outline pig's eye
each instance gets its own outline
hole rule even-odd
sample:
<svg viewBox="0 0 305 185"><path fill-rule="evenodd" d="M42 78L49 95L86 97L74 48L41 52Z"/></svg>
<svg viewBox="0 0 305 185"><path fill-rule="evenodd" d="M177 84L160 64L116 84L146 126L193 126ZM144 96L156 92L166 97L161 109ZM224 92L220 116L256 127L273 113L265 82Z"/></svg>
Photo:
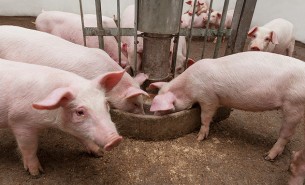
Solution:
<svg viewBox="0 0 305 185"><path fill-rule="evenodd" d="M270 38L266 38L265 41L269 42L270 40Z"/></svg>
<svg viewBox="0 0 305 185"><path fill-rule="evenodd" d="M84 116L85 115L84 110L76 110L76 115L79 116Z"/></svg>
<svg viewBox="0 0 305 185"><path fill-rule="evenodd" d="M139 105L135 103L134 104L135 107L139 107Z"/></svg>

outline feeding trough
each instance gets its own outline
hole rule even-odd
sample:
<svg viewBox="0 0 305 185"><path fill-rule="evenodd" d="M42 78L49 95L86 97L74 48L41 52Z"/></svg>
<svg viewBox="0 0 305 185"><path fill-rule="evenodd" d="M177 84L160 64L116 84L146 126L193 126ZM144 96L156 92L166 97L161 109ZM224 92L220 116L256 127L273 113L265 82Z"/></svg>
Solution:
<svg viewBox="0 0 305 185"><path fill-rule="evenodd" d="M189 39L186 60L188 59L190 41L192 36L208 36L215 32L219 38L215 48L214 58L216 58L220 44L220 39L225 33L227 36L230 30L223 31L224 18L222 18L220 27L217 32L208 28L193 30L192 25L190 29L180 29L180 18L182 14L184 0L135 0L135 14L134 29L126 28L120 28L120 5L119 0L117 0L118 29L114 28L106 29L102 27L101 4L100 0L96 0L97 28L85 28L83 24L84 39L87 36L99 36L100 49L103 44L103 36L117 36L120 47L121 43L120 36L134 36L134 40L138 40L138 37L143 37L142 73L149 74L149 78L145 82L141 88L145 90L152 82L169 81L174 78L178 41L179 36L184 35ZM144 100L145 115L134 114L114 109L110 111L114 123L115 123L120 134L124 136L136 139L151 140L162 140L176 138L192 132L199 128L201 124L200 113L200 107L195 105L190 109L161 116L154 115L149 110L152 99L157 92L149 92L152 96ZM246 33L245 28L250 27L245 23L240 26L241 18L245 13L244 9L249 7L254 11L255 4L247 1L238 1L236 5L238 7L235 11L232 25L233 31L232 33L235 38L237 33L243 33L244 39L239 39L237 43L231 38L227 48L226 54L241 51L240 49L244 44ZM231 109L223 107L218 109L217 113L213 118L213 122L218 122L229 117ZM169 63L171 42L174 37L174 42L172 64ZM225 0L223 14L225 16L228 8L229 0ZM134 57L134 76L138 73L136 68L137 64L137 57ZM248 11L249 18L252 18L253 11ZM135 53L137 50L137 42L134 43ZM213 0L210 1L210 7L211 9ZM121 48L119 47L119 53L121 53ZM83 9L81 5L81 15ZM138 34L139 30L143 34Z"/></svg>

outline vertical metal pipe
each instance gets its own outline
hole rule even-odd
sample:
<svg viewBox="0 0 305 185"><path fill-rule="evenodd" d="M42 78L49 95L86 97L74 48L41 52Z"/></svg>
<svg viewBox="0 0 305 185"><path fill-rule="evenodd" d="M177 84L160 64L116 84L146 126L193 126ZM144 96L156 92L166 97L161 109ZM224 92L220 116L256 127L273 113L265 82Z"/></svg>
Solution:
<svg viewBox="0 0 305 185"><path fill-rule="evenodd" d="M121 32L120 17L120 0L117 0L117 11L118 23L117 21L118 25L118 44L119 60L119 64L121 67Z"/></svg>
<svg viewBox="0 0 305 185"><path fill-rule="evenodd" d="M192 34L193 24L195 13L195 9L197 4L197 0L195 0L194 3L193 12L191 22L191 27L188 34L188 42L186 56L186 61L188 61L189 54L191 41L192 39ZM185 65L185 70L187 66L187 62L185 62L184 67Z"/></svg>
<svg viewBox="0 0 305 185"><path fill-rule="evenodd" d="M101 2L100 0L95 0L96 10L97 24L97 28L98 26L99 31L103 30L102 21L102 17ZM99 47L100 49L104 49L104 45L103 36L99 34L98 38L99 42Z"/></svg>
<svg viewBox="0 0 305 185"><path fill-rule="evenodd" d="M257 1L258 0L248 0L240 1L242 0L237 0L236 5L237 8L235 8L232 26L232 32L231 36L232 37L230 48L227 48L226 53L227 54L242 52L244 48L246 39L247 37L247 33L249 29L253 15ZM234 21L235 17L240 17L239 21ZM242 6L242 10L237 6L238 4Z"/></svg>
<svg viewBox="0 0 305 185"><path fill-rule="evenodd" d="M207 39L209 35L209 31L210 17L211 11L210 11L212 8L213 0L210 0L210 5L209 9L208 18L207 24L205 30L205 34L203 46L201 57L201 59L203 59L205 51Z"/></svg>
<svg viewBox="0 0 305 185"><path fill-rule="evenodd" d="M84 24L83 10L82 5L82 0L79 0L80 10L81 22L82 28L83 38L84 46L86 46L86 37L84 27L85 27Z"/></svg>
<svg viewBox="0 0 305 185"><path fill-rule="evenodd" d="M137 38L137 34L138 24L137 26L138 20L138 0L135 0L135 12L134 27L134 61L135 67L134 65L135 72L134 70L134 75L137 75L137 61L138 63L137 58L137 45L138 41Z"/></svg>
<svg viewBox="0 0 305 185"><path fill-rule="evenodd" d="M217 38L217 42L215 47L214 54L213 58L217 58L221 42L222 42L223 35L224 25L226 18L229 2L229 0L225 0L224 5L224 7L222 12L222 16L219 29L218 28Z"/></svg>
<svg viewBox="0 0 305 185"><path fill-rule="evenodd" d="M176 61L177 59L177 53L179 42L180 32L180 28L181 24L179 24L179 30L178 28L179 32L174 36L174 44L173 49L172 58L171 73L174 78L175 76ZM181 6L179 17L183 16L182 15L183 6ZM185 0L181 0L183 4L184 1Z"/></svg>

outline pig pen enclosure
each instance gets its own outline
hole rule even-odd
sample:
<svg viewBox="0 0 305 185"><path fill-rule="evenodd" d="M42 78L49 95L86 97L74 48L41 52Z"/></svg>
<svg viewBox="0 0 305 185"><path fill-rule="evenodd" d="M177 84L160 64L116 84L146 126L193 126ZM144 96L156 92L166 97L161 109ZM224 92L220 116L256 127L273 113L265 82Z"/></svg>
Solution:
<svg viewBox="0 0 305 185"><path fill-rule="evenodd" d="M287 184L291 153L301 149L303 145L303 124L299 125L297 131L292 140L287 146L283 154L273 162L265 161L263 156L276 141L281 124L281 113L276 111L260 113L253 113L234 110L228 118L218 123L212 123L209 138L201 142L196 142L197 129L192 133L173 139L158 141L149 141L127 138L116 148L110 152L105 153L102 158L94 158L85 153L83 147L71 136L54 129L48 129L41 134L38 155L46 173L36 179L31 177L23 169L15 140L12 134L7 130L0 130L1 141L0 146L0 184L218 184ZM35 19L34 17L0 17L0 25L16 25L35 29L32 23ZM196 60L201 58L204 37L196 37L190 44L189 56ZM305 49L303 44L297 43L293 57L305 60ZM215 44L208 41L205 46L205 57L213 57ZM222 45L219 38L219 56L225 54L227 41ZM233 42L244 42L246 38L235 38ZM195 36L200 36L201 32L195 29L193 32ZM186 30L181 32L186 35L191 32ZM246 33L248 28L244 27L244 32ZM242 20L248 23L251 20ZM234 44L240 47L245 45ZM233 30L231 35L235 35Z"/></svg>

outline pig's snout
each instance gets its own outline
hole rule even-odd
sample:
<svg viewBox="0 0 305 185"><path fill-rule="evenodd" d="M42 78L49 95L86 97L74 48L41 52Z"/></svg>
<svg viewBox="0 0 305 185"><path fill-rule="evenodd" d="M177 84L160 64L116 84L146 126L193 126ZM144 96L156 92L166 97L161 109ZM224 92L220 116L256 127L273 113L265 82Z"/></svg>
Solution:
<svg viewBox="0 0 305 185"><path fill-rule="evenodd" d="M253 51L260 51L260 49L259 48L255 46L256 47L251 47L250 50Z"/></svg>
<svg viewBox="0 0 305 185"><path fill-rule="evenodd" d="M118 146L123 139L122 136L116 135L118 134L114 134L109 138L109 142L104 146L104 150L106 151L110 151L111 150L115 147Z"/></svg>

